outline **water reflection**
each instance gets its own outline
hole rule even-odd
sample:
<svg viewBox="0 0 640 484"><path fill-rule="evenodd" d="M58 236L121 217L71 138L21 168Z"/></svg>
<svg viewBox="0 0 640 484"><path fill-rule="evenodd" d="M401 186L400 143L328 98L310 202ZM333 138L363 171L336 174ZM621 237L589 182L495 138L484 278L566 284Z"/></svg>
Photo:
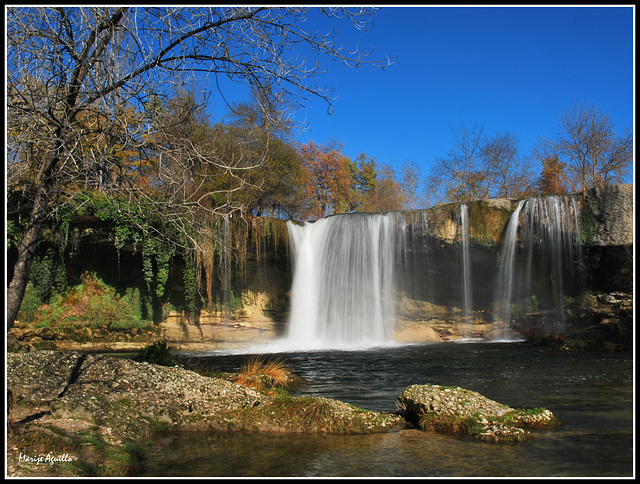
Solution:
<svg viewBox="0 0 640 484"><path fill-rule="evenodd" d="M312 382L292 393L334 398L374 410L394 411L397 396L405 387L415 383L456 385L476 391L515 408L543 406L550 409L563 423L557 429L536 433L535 439L512 446L487 444L468 438L459 439L415 430L406 430L368 436L324 436L228 433L169 434L156 439L146 476L255 476L387 477L396 476L419 477L452 476L480 477L495 476L563 476L633 476L633 362L631 353L567 353L520 344L470 344L411 345L403 348L389 348L364 351L289 353L280 355L294 372ZM203 356L201 362L218 371L234 371L242 366L246 357L239 355Z"/></svg>

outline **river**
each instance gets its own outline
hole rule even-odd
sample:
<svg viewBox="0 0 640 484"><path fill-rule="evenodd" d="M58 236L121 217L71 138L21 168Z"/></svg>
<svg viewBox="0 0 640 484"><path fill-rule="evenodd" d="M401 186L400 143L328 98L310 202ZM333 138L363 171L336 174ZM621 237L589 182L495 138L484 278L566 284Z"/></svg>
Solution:
<svg viewBox="0 0 640 484"><path fill-rule="evenodd" d="M292 394L335 398L367 409L394 412L397 395L409 385L426 383L460 386L515 408L546 407L562 422L556 429L534 432L536 438L513 445L490 444L467 437L459 438L411 429L372 435L288 435L253 433L164 433L155 436L144 477L603 477L632 477L634 473L634 369L632 352L564 352L557 349L531 346L521 342L499 343L466 342L404 345L360 350L289 352L264 356L284 359L288 368L311 383L292 390ZM217 371L238 371L250 355L210 353L196 356L199 363Z"/></svg>

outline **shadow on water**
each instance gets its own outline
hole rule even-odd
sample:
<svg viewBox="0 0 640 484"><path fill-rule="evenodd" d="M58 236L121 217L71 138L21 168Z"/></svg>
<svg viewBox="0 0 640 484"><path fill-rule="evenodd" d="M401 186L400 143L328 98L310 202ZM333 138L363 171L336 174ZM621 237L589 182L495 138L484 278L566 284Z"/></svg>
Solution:
<svg viewBox="0 0 640 484"><path fill-rule="evenodd" d="M288 367L311 384L297 388L291 393L339 399L367 409L394 412L397 395L409 385L427 383L458 386L475 391L514 408L547 407L563 423L557 429L535 433L535 439L515 445L497 445L410 429L375 435L320 436L231 433L166 434L157 436L149 460L149 469L145 476L283 476L358 476L379 477L402 476L412 477L463 476L469 477L512 476L631 477L633 472L633 357L631 352L599 353L570 353L518 343L440 343L428 345L411 345L356 351L319 351L280 353L274 356L285 360ZM217 371L238 371L243 365L248 355L215 354L198 357L199 363Z"/></svg>

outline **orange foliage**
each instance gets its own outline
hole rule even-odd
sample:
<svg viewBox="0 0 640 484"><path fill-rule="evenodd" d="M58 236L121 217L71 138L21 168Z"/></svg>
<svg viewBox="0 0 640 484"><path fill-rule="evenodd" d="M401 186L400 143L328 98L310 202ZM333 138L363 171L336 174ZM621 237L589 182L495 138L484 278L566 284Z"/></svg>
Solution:
<svg viewBox="0 0 640 484"><path fill-rule="evenodd" d="M345 210L349 203L351 181L346 165L346 158L339 147L333 141L323 146L317 145L311 140L308 145L303 145L301 149L302 161L308 171L310 179L306 189L314 205L313 210L316 217L322 217Z"/></svg>

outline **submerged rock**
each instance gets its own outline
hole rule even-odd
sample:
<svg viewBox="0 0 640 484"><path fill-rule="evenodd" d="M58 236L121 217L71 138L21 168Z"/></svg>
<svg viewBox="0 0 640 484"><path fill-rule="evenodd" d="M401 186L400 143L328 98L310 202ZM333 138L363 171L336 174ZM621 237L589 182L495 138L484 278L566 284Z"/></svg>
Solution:
<svg viewBox="0 0 640 484"><path fill-rule="evenodd" d="M397 405L400 413L405 419L424 430L431 430L456 436L473 435L476 439L491 442L504 442L511 443L532 438L532 434L528 429L540 429L552 427L557 424L557 420L550 411L545 409L519 410L489 399L478 393L462 388L427 384L425 385L413 385L403 390L399 396Z"/></svg>

